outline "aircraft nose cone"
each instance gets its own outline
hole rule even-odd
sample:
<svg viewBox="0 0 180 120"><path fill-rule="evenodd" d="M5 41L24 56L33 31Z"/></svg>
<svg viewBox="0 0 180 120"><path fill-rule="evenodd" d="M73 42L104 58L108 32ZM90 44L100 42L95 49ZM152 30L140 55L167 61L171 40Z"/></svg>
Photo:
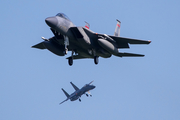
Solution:
<svg viewBox="0 0 180 120"><path fill-rule="evenodd" d="M53 28L57 26L58 25L58 21L56 17L49 17L45 19L45 21L48 26Z"/></svg>

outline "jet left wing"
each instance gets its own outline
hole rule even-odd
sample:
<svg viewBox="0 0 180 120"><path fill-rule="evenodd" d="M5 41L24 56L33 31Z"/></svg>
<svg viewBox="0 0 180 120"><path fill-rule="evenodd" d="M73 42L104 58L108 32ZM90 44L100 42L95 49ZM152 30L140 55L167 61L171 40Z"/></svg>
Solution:
<svg viewBox="0 0 180 120"><path fill-rule="evenodd" d="M69 99L68 97L67 99L63 101L60 103L59 104L59 105L63 103Z"/></svg>
<svg viewBox="0 0 180 120"><path fill-rule="evenodd" d="M128 42L130 44L150 44L151 42L152 41L143 40L128 38L126 38L117 36L107 35L114 40L117 44L118 48L129 48ZM95 38L95 35L97 39L99 37L97 36L107 37L103 34L94 33L93 31L92 31L88 29L84 28L83 27L84 31L89 35L87 36L94 36Z"/></svg>
<svg viewBox="0 0 180 120"><path fill-rule="evenodd" d="M115 56L122 57L143 57L145 55L140 54L128 53L123 53L119 52L118 54L114 54Z"/></svg>

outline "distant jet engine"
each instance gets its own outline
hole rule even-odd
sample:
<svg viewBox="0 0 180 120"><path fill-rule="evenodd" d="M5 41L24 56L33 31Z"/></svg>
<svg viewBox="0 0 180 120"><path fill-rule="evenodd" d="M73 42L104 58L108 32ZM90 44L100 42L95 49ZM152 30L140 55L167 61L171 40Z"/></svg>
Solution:
<svg viewBox="0 0 180 120"><path fill-rule="evenodd" d="M60 56L64 56L65 55L64 52L64 46L57 44L56 44L52 41L44 41L43 43L46 48L53 53Z"/></svg>
<svg viewBox="0 0 180 120"><path fill-rule="evenodd" d="M104 39L98 39L98 42L100 45L102 47L112 54L114 54L118 53L118 49L115 45L108 41Z"/></svg>

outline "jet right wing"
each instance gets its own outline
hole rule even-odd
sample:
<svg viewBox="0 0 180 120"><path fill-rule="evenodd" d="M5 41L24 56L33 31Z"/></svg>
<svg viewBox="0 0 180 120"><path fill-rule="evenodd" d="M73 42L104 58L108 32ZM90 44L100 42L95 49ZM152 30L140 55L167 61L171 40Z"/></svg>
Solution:
<svg viewBox="0 0 180 120"><path fill-rule="evenodd" d="M46 48L43 43L44 42L42 42L37 44L33 46L32 47L32 48L45 49L46 49Z"/></svg>

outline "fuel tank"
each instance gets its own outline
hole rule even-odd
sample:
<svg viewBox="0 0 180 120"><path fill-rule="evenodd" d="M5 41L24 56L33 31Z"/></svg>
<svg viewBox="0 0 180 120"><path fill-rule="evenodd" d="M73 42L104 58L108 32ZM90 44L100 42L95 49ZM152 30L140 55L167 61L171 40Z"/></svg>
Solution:
<svg viewBox="0 0 180 120"><path fill-rule="evenodd" d="M114 54L118 53L118 48L114 46L117 46L108 41L104 39L98 39L98 42L100 46L112 54Z"/></svg>

